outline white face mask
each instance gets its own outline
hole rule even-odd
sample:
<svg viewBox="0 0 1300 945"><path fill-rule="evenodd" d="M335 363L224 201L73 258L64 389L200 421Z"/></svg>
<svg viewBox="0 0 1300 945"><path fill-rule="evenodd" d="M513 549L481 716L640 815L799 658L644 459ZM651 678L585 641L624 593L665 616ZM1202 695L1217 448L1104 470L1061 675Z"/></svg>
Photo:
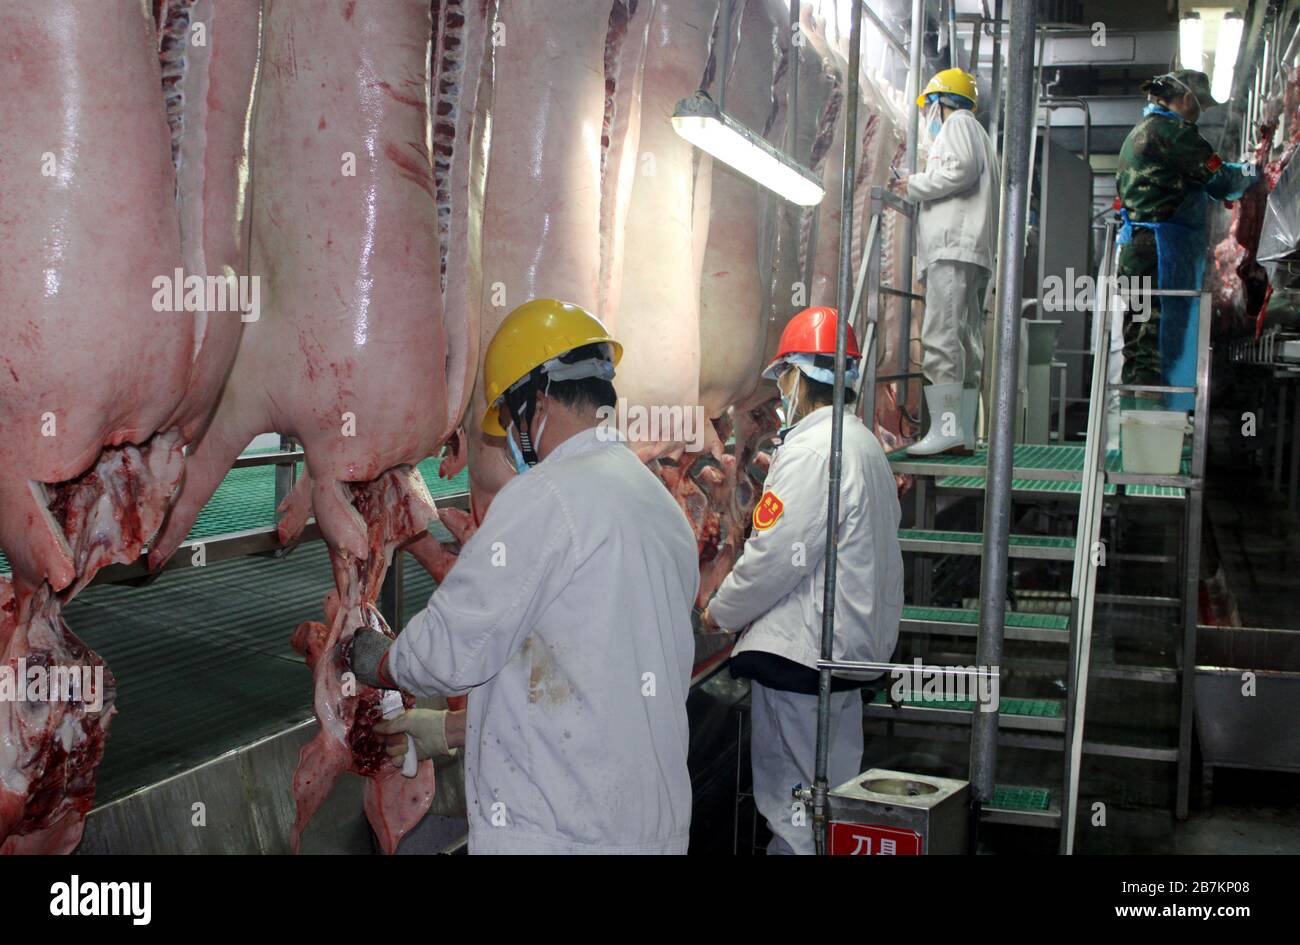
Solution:
<svg viewBox="0 0 1300 945"><path fill-rule="evenodd" d="M794 426L796 420L796 412L798 408L800 382L798 368L788 367L786 373L778 381L778 388L782 405L781 409L784 427ZM785 376L793 376L791 392L787 394L785 389L786 385Z"/></svg>

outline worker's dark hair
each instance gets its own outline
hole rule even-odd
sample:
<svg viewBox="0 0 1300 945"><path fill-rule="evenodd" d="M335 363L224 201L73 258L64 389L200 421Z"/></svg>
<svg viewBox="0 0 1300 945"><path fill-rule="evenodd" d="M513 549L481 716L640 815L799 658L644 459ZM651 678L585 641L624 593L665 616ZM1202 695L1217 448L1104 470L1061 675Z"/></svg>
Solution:
<svg viewBox="0 0 1300 945"><path fill-rule="evenodd" d="M551 381L548 395L568 408L577 410L585 408L616 407L617 395L613 382L601 378L591 377L562 381ZM579 347L559 356L558 360L569 363L592 359L609 358L609 351L604 344L595 343ZM538 390L546 390L545 374L541 375Z"/></svg>
<svg viewBox="0 0 1300 945"><path fill-rule="evenodd" d="M805 385L805 390L813 404L819 407L833 404L834 389L833 385L820 382L801 372ZM814 355L814 366L834 370L834 357L827 355ZM852 385L845 383L845 404L852 404L856 402L856 393Z"/></svg>

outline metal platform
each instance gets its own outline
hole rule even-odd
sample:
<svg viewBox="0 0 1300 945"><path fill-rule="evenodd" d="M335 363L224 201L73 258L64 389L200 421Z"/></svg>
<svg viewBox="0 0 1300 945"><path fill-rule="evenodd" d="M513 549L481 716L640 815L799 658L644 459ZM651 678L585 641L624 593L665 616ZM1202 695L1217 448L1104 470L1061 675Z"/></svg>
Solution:
<svg viewBox="0 0 1300 945"><path fill-rule="evenodd" d="M1078 483L1082 480L1085 457L1085 446L1069 444L1016 444L1013 453L1013 480L1068 482ZM933 477L980 475L987 467L987 448L980 448L970 456L941 455L926 457L909 457L905 448L888 454L888 459L895 473ZM1114 452L1114 463L1118 468L1118 453Z"/></svg>
<svg viewBox="0 0 1300 945"><path fill-rule="evenodd" d="M899 630L906 633L945 634L956 636L975 637L978 631L979 610L941 607L904 606ZM1069 628L1069 616L1018 611L1008 611L1005 615L1005 639L1041 642L1064 642Z"/></svg>
<svg viewBox="0 0 1300 945"><path fill-rule="evenodd" d="M1047 499L1058 498L1076 501L1082 490L1082 481L1076 480L1027 479L1013 479L1011 492L1019 496L1037 499ZM986 477L980 475L944 476L936 481L936 487L942 492L971 494L984 493L986 486ZM1115 496L1118 492L1118 487L1108 482L1106 489L1106 496Z"/></svg>

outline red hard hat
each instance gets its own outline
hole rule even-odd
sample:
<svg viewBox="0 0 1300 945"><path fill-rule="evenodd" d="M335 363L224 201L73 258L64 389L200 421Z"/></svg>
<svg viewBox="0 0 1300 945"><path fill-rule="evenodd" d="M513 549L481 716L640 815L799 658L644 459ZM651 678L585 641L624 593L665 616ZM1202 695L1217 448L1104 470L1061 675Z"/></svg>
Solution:
<svg viewBox="0 0 1300 945"><path fill-rule="evenodd" d="M788 354L835 355L838 316L835 308L824 306L807 308L798 313L788 322L781 336L776 356L764 371L764 377L775 378L775 370ZM851 325L847 329L846 354L848 359L861 359L861 352Z"/></svg>

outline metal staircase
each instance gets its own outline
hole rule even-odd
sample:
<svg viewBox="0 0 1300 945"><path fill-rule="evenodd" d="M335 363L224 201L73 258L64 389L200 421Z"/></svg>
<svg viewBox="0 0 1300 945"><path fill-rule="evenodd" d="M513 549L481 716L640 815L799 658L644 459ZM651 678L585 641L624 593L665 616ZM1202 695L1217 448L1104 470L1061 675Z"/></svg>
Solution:
<svg viewBox="0 0 1300 945"><path fill-rule="evenodd" d="M968 728L972 821L1021 823L1059 828L1061 853L1074 852L1080 771L1085 753L1177 763L1177 815L1187 814L1203 477L1208 424L1209 294L1196 292L1153 292L1200 297L1199 356L1196 388L1114 386L1125 393L1195 393L1192 453L1178 476L1150 476L1123 472L1106 445L1110 317L1115 266L1115 223L1109 223L1092 313L1093 369L1087 431L1084 444L1015 445L1012 427L1032 141L1028 132L1037 113L1034 55L1036 10L1032 4L1016 4L1011 9L1000 233L996 285L999 308L990 374L996 379L989 405L990 443L970 457L909 458L903 450L888 457L895 472L914 476L915 523L900 535L905 551L914 557L913 590L903 614L901 642L916 642L920 666L945 679L999 679L999 699L983 705L910 693L895 703L875 701L864 707L867 726L881 719L894 734L908 727L922 733ZM1107 593L1107 601L1178 608L1180 636L1174 666L1092 665L1098 570L1118 556L1103 543L1103 511L1108 497L1114 506L1129 500L1174 500L1184 508L1177 594L1166 596ZM848 324L863 338L864 368L858 391L859 415L874 421L877 384L917 382L905 342L898 374L877 374L876 343L882 297L905 299L902 339L910 344L911 305L923 300L911 290L910 265L904 265L903 286L883 285L881 278L882 217L887 211L914 220L914 208L881 187L872 188L864 249L855 279L851 261L854 208L852 175L846 172L842 181L837 303L843 317L837 331L827 519L838 521ZM1085 740L1088 682L1094 676L1112 681L1178 685L1177 736L1175 743ZM852 662L833 659L837 556L833 530L827 536L821 647L816 763L813 786L795 794L812 805L814 836L822 852L827 812L831 674L911 672L917 664ZM998 751L1003 744L1063 753L1058 787L996 784ZM933 607L935 562L980 560L980 591L974 607ZM1071 534L1012 534L1015 501L1074 505ZM940 530L935 522L938 492L976 496L985 506L983 533ZM1070 561L1069 591L1018 594L1016 565L1026 558L1042 569ZM1004 679L1013 690L1020 677L1007 671L1019 664L1056 674L1062 699L1001 691ZM848 74L858 73L861 4L853 4ZM976 652L953 659L934 650L974 637ZM1026 657L1003 650L1004 640L1047 649L1047 656ZM857 84L848 83L848 126L856 123ZM843 166L856 168L854 139L846 135ZM914 34L913 74L919 73L919 32Z"/></svg>
<svg viewBox="0 0 1300 945"><path fill-rule="evenodd" d="M1012 499L1019 503L1072 505L1073 535L1010 534L1006 553L1011 560L1071 562L1069 591L1012 592L1021 608L1004 612L1004 640L1049 645L1058 653L1024 661L1008 654L1002 675L1030 664L1038 671L1060 669L1066 688L1062 698L1037 698L1012 692L1000 695L998 725L999 744L1063 752L1060 787L998 785L982 812L984 821L1059 828L1061 852L1072 852L1083 754L1175 763L1178 770L1176 811L1185 816L1190 755L1191 693L1199 554L1200 488L1204 459L1208 381L1209 294L1201 294L1201 368L1197 388L1160 388L1161 392L1196 392L1197 398L1192 454L1180 476L1153 476L1122 472L1119 451L1105 451L1109 332L1110 282L1114 253L1103 261L1093 319L1094 364L1087 435L1083 444L1016 444L1013 453ZM1099 599L1097 591L1104 504L1156 498L1185 504L1180 598L1107 594L1100 599L1111 604L1152 602L1180 608L1184 620L1183 656L1177 667L1092 666L1092 627ZM973 456L909 457L903 449L888 456L894 472L913 476L914 527L899 530L901 548L914 557L913 583L901 622L900 649L909 644L913 653L929 655L933 645L967 644L979 634L978 609L933 605L931 565L949 556L978 556L983 552L982 533L936 529L935 522L939 495L981 498L986 486L987 449L979 448ZM1083 738L1089 677L1181 685L1178 740L1175 748ZM885 725L885 732L925 736L935 727L968 728L977 706L970 700L909 696L895 703L882 691L865 708L867 721ZM873 210L908 210L882 200ZM889 382L911 382L917 375L891 375ZM1112 223L1106 245L1115 245ZM875 341L870 323L866 336Z"/></svg>

